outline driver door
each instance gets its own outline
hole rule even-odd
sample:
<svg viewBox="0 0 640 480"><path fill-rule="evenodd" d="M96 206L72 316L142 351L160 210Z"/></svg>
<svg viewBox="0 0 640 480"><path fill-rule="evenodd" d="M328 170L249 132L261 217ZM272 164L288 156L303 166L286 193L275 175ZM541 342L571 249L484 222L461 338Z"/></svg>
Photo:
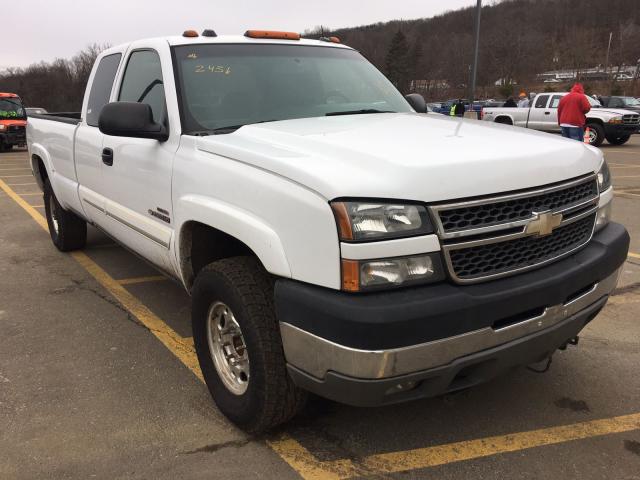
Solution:
<svg viewBox="0 0 640 480"><path fill-rule="evenodd" d="M179 135L172 133L166 142L150 139L122 137L105 135L102 154L103 162L101 166L105 195L106 230L128 247L170 274L176 273L170 254L170 248L173 237L171 187L173 161L179 142ZM151 106L155 123L164 123L168 130L168 120L162 63L159 55L154 49L137 49L129 53L117 96L117 101L145 103Z"/></svg>

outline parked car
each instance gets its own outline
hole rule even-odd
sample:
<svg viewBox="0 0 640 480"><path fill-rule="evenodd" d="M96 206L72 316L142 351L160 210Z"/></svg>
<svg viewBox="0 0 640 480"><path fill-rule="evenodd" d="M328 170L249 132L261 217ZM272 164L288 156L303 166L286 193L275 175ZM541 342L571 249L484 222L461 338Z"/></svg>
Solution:
<svg viewBox="0 0 640 480"><path fill-rule="evenodd" d="M48 113L46 109L38 107L27 107L25 109L27 116L36 115L40 115Z"/></svg>
<svg viewBox="0 0 640 480"><path fill-rule="evenodd" d="M620 108L640 113L640 100L633 97L617 96L602 96L598 98L600 102L604 107L611 108Z"/></svg>
<svg viewBox="0 0 640 480"><path fill-rule="evenodd" d="M467 388L524 365L550 358L558 348L565 348L601 310L614 289L627 254L630 239L624 227L610 221L613 186L602 152L581 143L470 120L426 114L425 99L415 94L405 97L355 50L338 43L302 39L295 33L252 31L242 36L199 37L192 30L183 36L142 40L108 49L98 56L86 89L82 113L38 115L28 122L28 147L34 175L42 190L51 239L61 252L84 248L88 224L93 224L179 282L192 296L192 334L203 377L220 411L246 431L259 432L288 420L303 406L307 392L357 406L387 405Z"/></svg>
<svg viewBox="0 0 640 480"><path fill-rule="evenodd" d="M25 134L26 114L20 98L17 94L0 92L0 152L12 149L15 146L25 146L26 142Z"/></svg>
<svg viewBox="0 0 640 480"><path fill-rule="evenodd" d="M560 133L557 117L557 107L561 98L568 93L543 93L535 96L530 108L484 108L482 120L550 132ZM627 142L632 134L637 132L640 128L640 114L624 109L605 108L596 100L588 96L587 97L591 105L591 111L586 115L587 123L590 133L589 139L591 146L600 146L606 138L609 143L616 145L621 145Z"/></svg>

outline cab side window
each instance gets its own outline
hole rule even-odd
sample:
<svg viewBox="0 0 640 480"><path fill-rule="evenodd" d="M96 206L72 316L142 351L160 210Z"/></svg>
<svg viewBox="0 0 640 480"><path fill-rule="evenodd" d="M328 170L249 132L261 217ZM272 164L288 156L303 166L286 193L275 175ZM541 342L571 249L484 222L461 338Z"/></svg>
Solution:
<svg viewBox="0 0 640 480"><path fill-rule="evenodd" d="M98 120L102 109L109 101L114 81L122 55L119 53L103 57L98 65L92 84L88 99L86 119L88 125L93 126L98 126Z"/></svg>
<svg viewBox="0 0 640 480"><path fill-rule="evenodd" d="M535 104L535 108L545 108L548 100L549 99L549 95L540 95L536 100Z"/></svg>
<svg viewBox="0 0 640 480"><path fill-rule="evenodd" d="M158 123L165 123L166 117L166 104L163 80L160 59L157 52L149 50L141 50L132 52L129 58L120 89L118 100L123 101L142 103L148 104L152 109L154 121Z"/></svg>

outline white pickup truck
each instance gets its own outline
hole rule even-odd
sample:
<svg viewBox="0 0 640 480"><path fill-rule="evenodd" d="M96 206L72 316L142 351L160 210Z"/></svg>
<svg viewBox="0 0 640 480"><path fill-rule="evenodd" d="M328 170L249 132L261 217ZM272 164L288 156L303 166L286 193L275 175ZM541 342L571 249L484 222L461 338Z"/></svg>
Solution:
<svg viewBox="0 0 640 480"><path fill-rule="evenodd" d="M517 367L541 361L575 340L583 327L597 315L615 287L630 241L624 226L609 221L613 194L609 172L601 151L577 142L470 120L427 114L422 97L403 97L383 75L354 50L331 39L305 40L286 32L249 31L243 36L219 37L187 31L183 36L144 40L112 48L99 55L89 80L81 114L73 115L33 115L28 122L28 148L35 177L42 188L52 241L63 252L84 247L88 223L94 225L180 283L191 295L193 336L201 370L215 402L227 417L249 432L263 431L292 417L302 407L307 391L355 406L390 404L467 388Z"/></svg>
<svg viewBox="0 0 640 480"><path fill-rule="evenodd" d="M492 107L483 109L481 114L482 120L533 129L547 132L560 133L561 129L558 123L557 109L561 98L568 93L543 93L535 96L529 108ZM605 139L610 143L616 145L621 145L627 142L632 134L640 132L640 113L628 110L602 107L600 103L591 97L586 96L591 106L591 111L586 115L587 119L586 125L589 129L589 144L596 147L601 145Z"/></svg>

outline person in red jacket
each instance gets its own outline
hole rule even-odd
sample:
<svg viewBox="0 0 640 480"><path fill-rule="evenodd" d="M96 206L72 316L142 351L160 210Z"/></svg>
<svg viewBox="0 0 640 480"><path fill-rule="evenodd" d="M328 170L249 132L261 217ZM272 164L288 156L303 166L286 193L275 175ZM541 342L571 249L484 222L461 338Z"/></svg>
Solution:
<svg viewBox="0 0 640 480"><path fill-rule="evenodd" d="M591 107L589 102L586 97L583 87L580 83L576 83L572 88L570 93L564 96L560 101L558 107L558 123L561 128L563 137L574 139L579 141L583 141L584 133L584 128L586 121L586 114L590 111Z"/></svg>

